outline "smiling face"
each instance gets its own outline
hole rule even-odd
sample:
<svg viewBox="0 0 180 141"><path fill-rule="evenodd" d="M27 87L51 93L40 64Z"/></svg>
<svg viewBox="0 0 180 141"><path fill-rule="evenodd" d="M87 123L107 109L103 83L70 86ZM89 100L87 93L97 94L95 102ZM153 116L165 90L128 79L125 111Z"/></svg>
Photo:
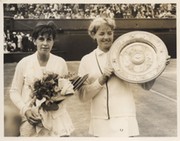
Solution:
<svg viewBox="0 0 180 141"><path fill-rule="evenodd" d="M50 52L53 46L54 42L53 36L51 35L45 34L43 35L39 35L37 39L33 41L35 42L33 43L37 46L37 50L39 55L49 55Z"/></svg>
<svg viewBox="0 0 180 141"><path fill-rule="evenodd" d="M110 48L113 42L113 39L114 33L110 26L109 26L106 24L102 24L99 28L94 36L94 39L96 39L99 49L105 52L109 51Z"/></svg>

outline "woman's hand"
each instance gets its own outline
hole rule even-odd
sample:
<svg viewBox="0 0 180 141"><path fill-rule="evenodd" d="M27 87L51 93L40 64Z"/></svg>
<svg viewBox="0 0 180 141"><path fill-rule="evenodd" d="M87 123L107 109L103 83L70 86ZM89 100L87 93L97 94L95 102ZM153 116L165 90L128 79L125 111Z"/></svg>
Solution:
<svg viewBox="0 0 180 141"><path fill-rule="evenodd" d="M112 75L114 70L114 69L110 67L106 67L104 70L104 72L100 78L99 77L99 82L101 85L105 84Z"/></svg>
<svg viewBox="0 0 180 141"><path fill-rule="evenodd" d="M140 84L139 85L145 90L150 90L153 86L156 80L157 79L153 79L153 80Z"/></svg>
<svg viewBox="0 0 180 141"><path fill-rule="evenodd" d="M166 60L166 64L167 66L170 62L170 60L171 56L168 56Z"/></svg>
<svg viewBox="0 0 180 141"><path fill-rule="evenodd" d="M31 125L36 125L40 123L41 123L41 117L40 119L39 115L36 115L38 114L34 112L30 109L26 111L25 114L26 117L28 121Z"/></svg>

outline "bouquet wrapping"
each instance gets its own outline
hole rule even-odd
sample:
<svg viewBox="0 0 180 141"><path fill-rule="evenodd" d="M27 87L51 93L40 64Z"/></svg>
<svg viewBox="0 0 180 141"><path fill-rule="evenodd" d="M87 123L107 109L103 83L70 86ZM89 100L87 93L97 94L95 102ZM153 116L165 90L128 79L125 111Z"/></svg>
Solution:
<svg viewBox="0 0 180 141"><path fill-rule="evenodd" d="M75 90L79 89L87 78L89 76L87 75L86 75L82 77L77 76L75 73L70 73L67 75L62 77L55 73L47 72L43 74L43 77L39 79L35 79L31 85L30 84L30 88L32 91L32 99L29 106L33 112L34 113L41 119L42 123L39 123L36 127L36 131L38 132L44 127L47 129L51 130L52 126L49 121L50 121L50 114L53 114L54 112L53 111L57 111L59 109L60 103L70 96L72 96L74 94ZM52 113L51 112L49 113L50 110Z"/></svg>

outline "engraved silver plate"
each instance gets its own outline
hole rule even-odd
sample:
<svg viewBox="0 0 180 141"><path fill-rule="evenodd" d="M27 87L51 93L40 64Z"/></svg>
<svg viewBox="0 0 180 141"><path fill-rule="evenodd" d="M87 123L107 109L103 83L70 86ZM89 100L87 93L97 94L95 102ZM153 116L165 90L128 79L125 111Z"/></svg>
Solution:
<svg viewBox="0 0 180 141"><path fill-rule="evenodd" d="M114 69L115 75L124 80L133 83L142 83L147 82L156 78L157 77L162 73L166 66L166 61L168 56L168 52L166 46L162 40L160 38L153 34L148 32L142 31L132 31L134 32L129 32L117 38L114 42L109 52L109 59L110 63Z"/></svg>

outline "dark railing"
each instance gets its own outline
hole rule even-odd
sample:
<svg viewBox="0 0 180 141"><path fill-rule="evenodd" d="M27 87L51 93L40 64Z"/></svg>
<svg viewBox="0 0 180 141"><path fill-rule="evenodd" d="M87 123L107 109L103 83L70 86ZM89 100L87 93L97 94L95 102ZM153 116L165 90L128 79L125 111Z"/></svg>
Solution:
<svg viewBox="0 0 180 141"><path fill-rule="evenodd" d="M91 22L91 19L16 19L10 18L6 17L8 18L4 18L5 22L4 21L5 29L8 24L14 24L10 26L14 29L11 30L18 31L31 31L33 28L38 22L49 21L51 20L55 22L55 23L59 29L68 30L87 30L88 27L90 22ZM117 27L116 28L117 30L126 29L126 30L133 29L143 29L147 30L152 29L176 29L176 19L153 19L155 18L149 19L136 19L132 18L134 19L116 19L116 23Z"/></svg>

